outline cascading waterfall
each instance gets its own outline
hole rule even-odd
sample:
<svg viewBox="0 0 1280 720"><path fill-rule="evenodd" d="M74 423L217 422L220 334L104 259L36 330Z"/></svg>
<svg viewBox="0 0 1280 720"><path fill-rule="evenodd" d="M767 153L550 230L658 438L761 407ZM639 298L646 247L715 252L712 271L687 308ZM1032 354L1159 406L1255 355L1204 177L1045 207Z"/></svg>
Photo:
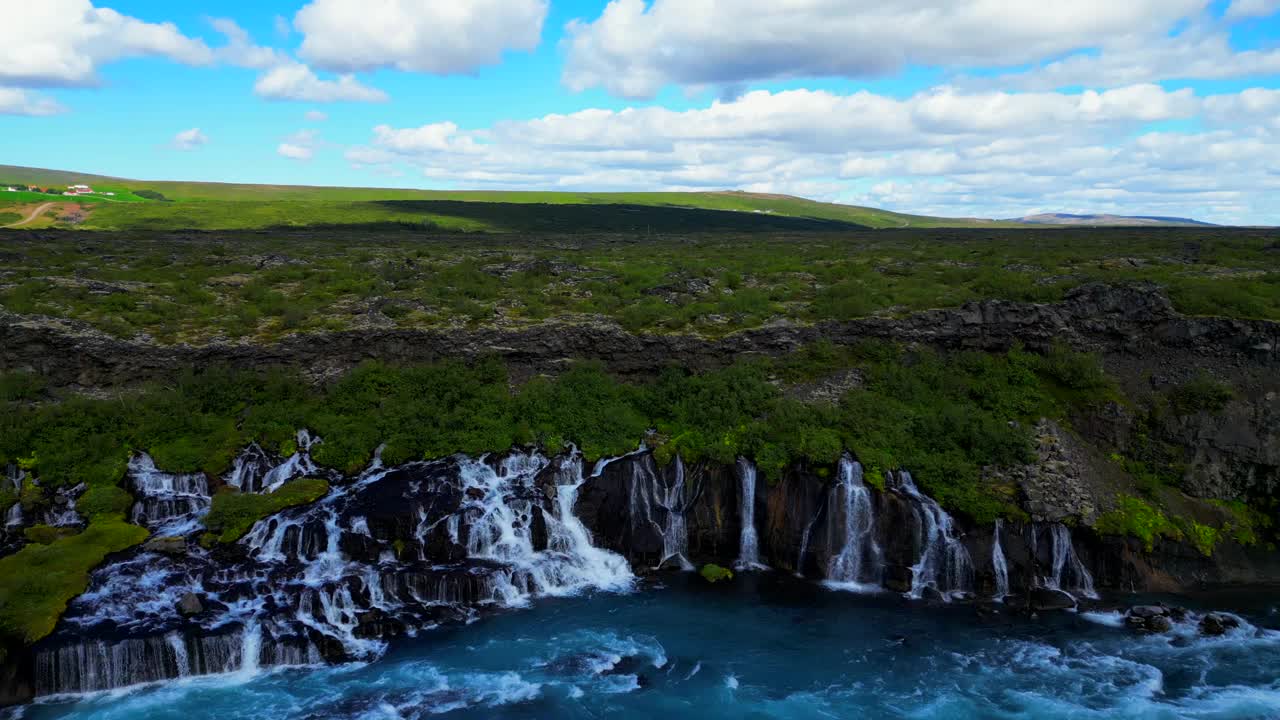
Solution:
<svg viewBox="0 0 1280 720"><path fill-rule="evenodd" d="M741 484L740 503L740 518L741 524L739 556L735 564L735 570L750 570L764 568L759 559L758 536L755 524L755 503L757 476L756 464L740 456L736 465Z"/></svg>
<svg viewBox="0 0 1280 720"><path fill-rule="evenodd" d="M839 482L832 486L830 507L839 509L839 513L832 513L829 526L830 547L840 546L840 552L832 557L827 568L828 584L845 589L864 590L879 590L883 563L881 550L876 539L874 504L870 489L863 483L863 467L846 454L839 464Z"/></svg>
<svg viewBox="0 0 1280 720"><path fill-rule="evenodd" d="M675 480L667 486L654 466L652 455L643 455L639 461L633 464L630 491L630 515L633 526L643 522L651 525L663 541L663 551L658 567L665 565L670 561L678 562L683 571L692 571L695 567L687 560L688 548L687 525L685 519L686 506L685 469L682 459L677 455L674 465ZM663 511L661 524L654 516L654 506Z"/></svg>
<svg viewBox="0 0 1280 720"><path fill-rule="evenodd" d="M557 476L555 515L547 518L549 529L549 550L563 554L578 576L576 582L561 590L571 592L584 587L612 590L624 590L629 588L634 580L629 564L622 556L595 546L590 532L574 512L579 490L585 481L581 455L576 451L563 462Z"/></svg>
<svg viewBox="0 0 1280 720"><path fill-rule="evenodd" d="M20 497L23 483L26 475L24 471L13 465L6 466L5 480L6 484L16 497ZM20 502L14 502L9 508L6 514L4 529L17 528L23 525L24 518Z"/></svg>
<svg viewBox="0 0 1280 720"><path fill-rule="evenodd" d="M463 457L384 468L379 457L359 476L349 479L332 474L331 493L311 505L291 509L257 522L240 542L245 553L216 556L191 540L201 531L199 514L207 509L208 489L203 477L162 473L145 455L133 459L130 476L141 499L135 515L166 532L177 531L189 538L184 553L166 555L141 549L94 572L88 591L72 602L59 629L39 652L36 668L39 695L84 692L191 675L234 672L250 674L263 667L375 658L385 650L385 637L469 617L484 605L517 606L538 595L564 595L592 589L625 590L635 581L625 558L593 545L590 532L573 512L584 479L582 457L576 452L553 461L536 453L512 453L493 463ZM243 453L240 474L244 488L267 491L269 473L248 467L266 454L252 448ZM183 614L178 609L194 595L199 609Z"/></svg>
<svg viewBox="0 0 1280 720"><path fill-rule="evenodd" d="M131 458L128 467L129 479L139 500L133 506L131 518L134 523L146 526L159 536L179 536L190 532L198 528L198 519L210 508L211 498L207 481L203 473L185 474L172 474L159 470L150 456L144 452Z"/></svg>
<svg viewBox="0 0 1280 720"><path fill-rule="evenodd" d="M255 443L237 456L230 471L225 479L226 484L243 492L260 493L272 492L290 480L320 472L310 456L310 449L323 441L319 438L313 438L306 429L297 431L295 439L297 451L282 460L275 459Z"/></svg>
<svg viewBox="0 0 1280 720"><path fill-rule="evenodd" d="M1051 574L1043 577L1042 582L1044 587L1092 599L1099 597L1095 590L1093 577L1075 551L1070 529L1061 523L1053 523L1048 526L1051 543Z"/></svg>
<svg viewBox="0 0 1280 720"><path fill-rule="evenodd" d="M461 459L461 474L465 493L471 498L468 507L468 557L498 561L511 569L495 587L496 600L508 605L525 604L531 596L572 594L588 588L625 589L631 585L631 573L624 558L593 546L588 532L573 512L577 491L584 481L581 458L575 451L553 474L555 504L550 512L535 500L539 497L534 481L548 464L548 459L536 453L511 455L503 460L496 471L484 462ZM539 519L546 526L546 550L535 547L533 527Z"/></svg>
<svg viewBox="0 0 1280 720"><path fill-rule="evenodd" d="M992 561L995 578L996 591L993 599L998 602L1002 602L1009 593L1010 587L1007 562L1003 551L1001 538L1003 521L999 519L995 519L992 553Z"/></svg>
<svg viewBox="0 0 1280 720"><path fill-rule="evenodd" d="M939 592L945 600L956 593L971 591L973 586L973 567L968 551L956 536L953 519L931 498L920 492L908 471L898 471L896 488L911 500L919 531L920 558L912 568L912 584L911 597L921 598L927 587Z"/></svg>

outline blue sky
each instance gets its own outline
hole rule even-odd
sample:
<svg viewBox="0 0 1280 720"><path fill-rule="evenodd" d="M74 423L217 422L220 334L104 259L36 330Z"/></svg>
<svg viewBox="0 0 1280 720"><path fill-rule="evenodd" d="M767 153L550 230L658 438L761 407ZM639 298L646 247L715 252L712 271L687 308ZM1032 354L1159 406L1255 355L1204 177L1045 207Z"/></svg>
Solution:
<svg viewBox="0 0 1280 720"><path fill-rule="evenodd" d="M1001 216L1048 210L1183 214L1227 222L1280 223L1280 0L1077 0L1071 4L1009 0L962 4L933 0L323 0L260 1L48 0L41 4L0 6L0 162L143 178L408 187L580 189L749 189L939 214Z"/></svg>

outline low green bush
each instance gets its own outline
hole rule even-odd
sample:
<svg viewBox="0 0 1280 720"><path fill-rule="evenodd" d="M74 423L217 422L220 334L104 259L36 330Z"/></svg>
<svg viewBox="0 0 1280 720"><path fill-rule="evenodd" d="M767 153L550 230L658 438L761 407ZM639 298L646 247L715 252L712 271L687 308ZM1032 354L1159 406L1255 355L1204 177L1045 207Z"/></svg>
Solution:
<svg viewBox="0 0 1280 720"><path fill-rule="evenodd" d="M1179 415L1191 415L1201 412L1216 414L1221 412L1234 397L1234 392L1230 385L1218 380L1206 371L1201 371L1191 380L1174 388L1168 392L1168 399L1172 410Z"/></svg>
<svg viewBox="0 0 1280 720"><path fill-rule="evenodd" d="M313 503L329 493L329 484L324 479L304 478L287 483L272 493L262 494L242 493L226 486L214 495L211 507L203 522L208 532L202 536L201 543L208 546L218 543L231 543L240 539L260 520L287 508Z"/></svg>

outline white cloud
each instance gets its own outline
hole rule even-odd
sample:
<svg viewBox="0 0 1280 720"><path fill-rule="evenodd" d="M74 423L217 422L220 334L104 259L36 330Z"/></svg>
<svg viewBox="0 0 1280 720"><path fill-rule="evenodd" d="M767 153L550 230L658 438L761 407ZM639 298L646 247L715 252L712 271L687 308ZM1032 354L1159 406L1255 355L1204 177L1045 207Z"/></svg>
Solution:
<svg viewBox="0 0 1280 720"><path fill-rule="evenodd" d="M1225 17L1232 20L1261 17L1267 17L1280 11L1280 0L1233 0L1225 13Z"/></svg>
<svg viewBox="0 0 1280 720"><path fill-rule="evenodd" d="M0 115L47 116L65 112L66 108L50 98L19 88L10 88L0 87Z"/></svg>
<svg viewBox="0 0 1280 720"><path fill-rule="evenodd" d="M222 62L241 67L263 70L275 67L289 62L288 56L282 52L275 49L256 45L252 41L248 33L231 19L221 18L212 18L209 22L217 31L225 36L227 44L215 50L215 56Z"/></svg>
<svg viewBox="0 0 1280 720"><path fill-rule="evenodd" d="M599 18L590 22L576 20L567 25L565 82L574 89L601 87L625 97L648 98L667 85L731 85L752 81L791 77L884 75L910 64L941 66L1011 66L1040 61L1046 56L1100 46L1135 35L1158 35L1205 8L1209 0L1076 0L1072 2L1039 2L919 0L695 0L611 0Z"/></svg>
<svg viewBox="0 0 1280 720"><path fill-rule="evenodd" d="M182 151L190 151L195 150L209 143L208 137L198 128L193 128L179 132L176 134L172 141L171 148Z"/></svg>
<svg viewBox="0 0 1280 720"><path fill-rule="evenodd" d="M301 130L286 138L277 148L277 154L290 159L301 161L310 161L314 156L317 147L321 145L319 133L313 130Z"/></svg>
<svg viewBox="0 0 1280 720"><path fill-rule="evenodd" d="M292 27L290 21L282 15L276 15L274 19L274 26L275 32L281 39L288 38L292 32Z"/></svg>
<svg viewBox="0 0 1280 720"><path fill-rule="evenodd" d="M314 110L309 110L304 115L304 119L310 122L322 122L328 120L328 115L322 111Z"/></svg>
<svg viewBox="0 0 1280 720"><path fill-rule="evenodd" d="M298 63L290 63L272 68L257 80L253 89L258 96L268 99L326 103L337 102L384 102L389 99L385 92L364 85L351 75L340 75L334 80L321 80L308 66Z"/></svg>
<svg viewBox="0 0 1280 720"><path fill-rule="evenodd" d="M530 189L703 190L732 188L784 193L940 215L1011 217L1042 210L1187 215L1218 221L1280 222L1280 120L1280 90L1259 89L1200 99L1187 90L1169 91L1153 85L1138 85L1099 92L1061 93L996 93L941 87L903 99L862 92L845 95L817 91L749 92L736 100L680 111L651 106L618 110L592 109L467 129L446 121L402 129L383 124L373 129L368 145L346 150L351 165L384 173L408 168L435 182L461 187ZM1192 118L1207 129L1197 133L1145 133L1151 121Z"/></svg>
<svg viewBox="0 0 1280 720"><path fill-rule="evenodd" d="M185 36L171 23L148 23L107 8L97 8L88 0L42 0L38 2L6 2L0 5L0 83L31 87L94 85L97 81L97 68L101 64L128 57L157 56L192 65L210 64L214 54L202 41Z"/></svg>
<svg viewBox="0 0 1280 720"><path fill-rule="evenodd" d="M297 12L293 25L304 37L300 50L301 57L320 68L340 72L367 71L387 67L405 71L444 74L471 72L482 66L496 64L505 50L533 50L539 43L549 0L314 0Z"/></svg>
<svg viewBox="0 0 1280 720"><path fill-rule="evenodd" d="M291 159L302 161L310 161L314 155L314 149L310 147L302 146L289 143L282 143L277 148L277 153L282 156Z"/></svg>
<svg viewBox="0 0 1280 720"><path fill-rule="evenodd" d="M1099 52L1076 54L1022 71L984 79L963 81L966 86L1036 89L1040 90L1083 85L1113 85L1154 82L1167 80L1216 79L1271 75L1280 73L1280 49L1234 50L1227 33L1207 27L1192 27L1176 36L1137 36L1115 43Z"/></svg>

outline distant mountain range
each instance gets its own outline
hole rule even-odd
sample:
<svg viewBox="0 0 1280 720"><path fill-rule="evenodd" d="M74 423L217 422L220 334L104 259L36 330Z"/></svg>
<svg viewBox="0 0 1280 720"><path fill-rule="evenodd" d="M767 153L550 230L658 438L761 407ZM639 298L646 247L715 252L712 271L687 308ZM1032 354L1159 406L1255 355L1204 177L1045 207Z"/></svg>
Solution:
<svg viewBox="0 0 1280 720"><path fill-rule="evenodd" d="M1012 219L1011 222L1040 225L1095 226L1128 227L1148 227L1157 226L1180 227L1214 227L1214 224L1187 218L1156 216L1128 216L1108 214L1088 214L1044 213Z"/></svg>

